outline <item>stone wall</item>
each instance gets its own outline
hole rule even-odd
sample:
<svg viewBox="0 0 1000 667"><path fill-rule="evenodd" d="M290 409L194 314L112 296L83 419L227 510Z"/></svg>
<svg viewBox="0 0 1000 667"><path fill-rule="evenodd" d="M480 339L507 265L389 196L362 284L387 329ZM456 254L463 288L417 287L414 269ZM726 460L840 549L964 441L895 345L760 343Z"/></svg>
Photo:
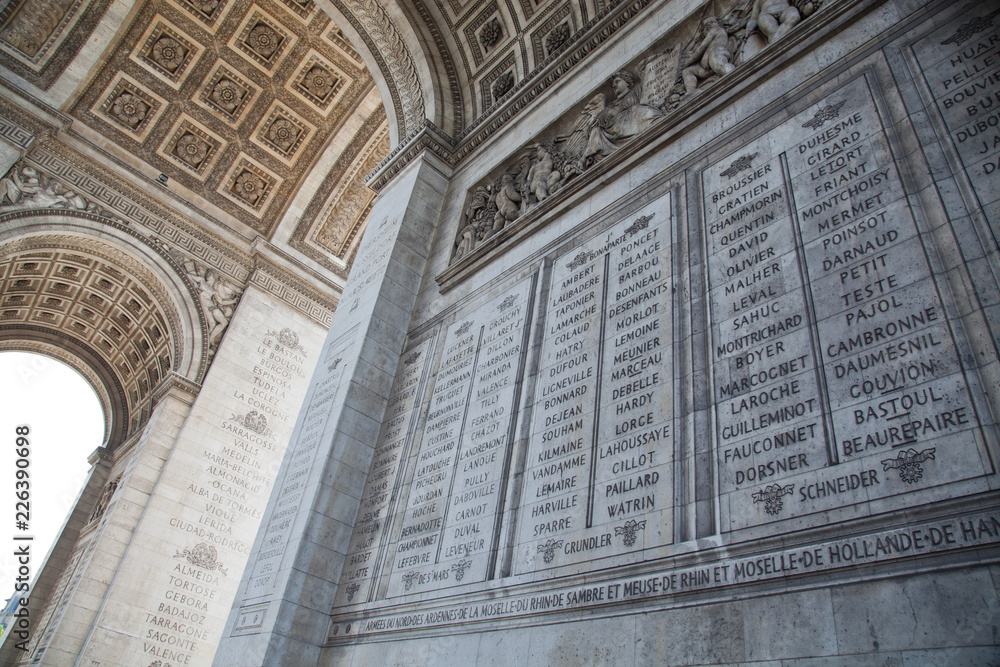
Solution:
<svg viewBox="0 0 1000 667"><path fill-rule="evenodd" d="M661 2L592 57L586 72L560 82L453 170L442 198L407 175L389 183L373 210L395 211L417 200L442 211L425 260L400 253L419 246L396 218L371 227L358 256L373 259L351 275L325 347L325 359L349 358L357 332L394 341L375 357L395 375L368 382L356 367L319 369L288 451L327 458L302 481L289 457L276 484L216 664L730 664L832 657L835 664L995 662L1000 609L996 583L1000 517L996 493L998 351L997 195L1000 5L843 0L791 7L777 1L724 7ZM288 493L299 519L279 530ZM422 277L404 289L394 279L408 271ZM344 451L340 433L351 433L362 445ZM259 567L271 561L285 570L275 578ZM394 349L398 327L407 322L401 350ZM395 312L379 326L370 312Z"/></svg>

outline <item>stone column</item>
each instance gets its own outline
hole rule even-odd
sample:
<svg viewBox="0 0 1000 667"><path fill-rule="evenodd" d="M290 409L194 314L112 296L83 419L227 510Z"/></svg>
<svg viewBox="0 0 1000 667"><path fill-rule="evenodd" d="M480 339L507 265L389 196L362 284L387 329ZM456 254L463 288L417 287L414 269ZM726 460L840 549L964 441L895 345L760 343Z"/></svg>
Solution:
<svg viewBox="0 0 1000 667"><path fill-rule="evenodd" d="M74 506L69 515L59 536L46 557L41 554L35 554L36 557L45 559L32 584L29 597L29 613L34 613L33 621L37 624L43 610L37 607L31 609L30 599L42 601L52 599L53 592L58 590L61 575L66 569L71 559L80 536L90 522L92 515L105 487L112 463L111 453L105 447L98 447L88 458L91 468ZM14 664L21 656L21 652L13 646L23 638L6 633L3 639L5 644L0 652L0 664Z"/></svg>
<svg viewBox="0 0 1000 667"><path fill-rule="evenodd" d="M158 660L167 665L210 665L276 474L326 328L252 283L244 293L193 404L168 445L157 449L163 460L159 474L150 474L143 480L149 497L133 530L120 536L128 544L118 567L104 577L110 582L74 665L144 666Z"/></svg>
<svg viewBox="0 0 1000 667"><path fill-rule="evenodd" d="M71 553L58 574L46 572L46 576L58 576L46 598L34 594L28 652L9 655L10 645L0 657L3 664L20 664L73 665L83 649L89 630L97 618L109 586L126 554L130 536L138 524L165 459L189 410L197 387L175 376L167 376L158 389L160 394L145 428L138 436L120 446L108 477L121 477L117 490L111 497L102 515L82 528ZM77 512L85 512L85 502L77 505Z"/></svg>
<svg viewBox="0 0 1000 667"><path fill-rule="evenodd" d="M250 558L214 664L221 666L302 666L316 663L328 631L330 614L372 456L422 276L448 178L447 167L427 151L398 174L375 201L364 238L317 367Z"/></svg>
<svg viewBox="0 0 1000 667"><path fill-rule="evenodd" d="M269 495L327 327L252 282L245 291L201 386L175 375L167 377L154 392L154 409L140 436L118 448L108 479L119 479L102 515L82 531L72 554L32 628L32 651L18 658L27 664L129 666L161 663L205 667L211 663Z"/></svg>

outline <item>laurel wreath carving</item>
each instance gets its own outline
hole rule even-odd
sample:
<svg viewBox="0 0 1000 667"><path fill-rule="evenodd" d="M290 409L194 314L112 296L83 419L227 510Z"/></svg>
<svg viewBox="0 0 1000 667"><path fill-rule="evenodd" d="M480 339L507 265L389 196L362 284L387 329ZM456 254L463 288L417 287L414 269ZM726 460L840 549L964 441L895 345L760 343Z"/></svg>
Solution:
<svg viewBox="0 0 1000 667"><path fill-rule="evenodd" d="M422 90L413 60L392 20L377 0L344 0L345 4L362 24L380 52L392 77L399 95L404 118L404 136L422 127L425 114Z"/></svg>

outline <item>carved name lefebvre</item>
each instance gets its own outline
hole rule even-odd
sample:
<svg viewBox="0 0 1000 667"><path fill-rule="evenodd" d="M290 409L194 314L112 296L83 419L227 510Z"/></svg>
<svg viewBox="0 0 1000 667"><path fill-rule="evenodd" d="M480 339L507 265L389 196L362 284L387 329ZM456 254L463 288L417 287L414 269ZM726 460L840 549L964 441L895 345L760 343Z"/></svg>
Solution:
<svg viewBox="0 0 1000 667"><path fill-rule="evenodd" d="M682 105L784 36L803 19L813 15L831 0L739 0L716 16L709 6L695 26L690 18L675 29L646 54L612 76L610 81L581 107L540 133L536 141L524 147L512 163L508 163L470 191L453 247L452 264L460 260L516 220L542 204L563 187L619 149L637 135L671 115L682 112Z"/></svg>

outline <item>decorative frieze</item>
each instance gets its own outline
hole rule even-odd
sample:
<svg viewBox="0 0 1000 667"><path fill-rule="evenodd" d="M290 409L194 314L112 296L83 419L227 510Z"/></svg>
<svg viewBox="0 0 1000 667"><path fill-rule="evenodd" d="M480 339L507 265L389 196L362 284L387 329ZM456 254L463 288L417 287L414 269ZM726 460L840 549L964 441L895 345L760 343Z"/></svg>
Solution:
<svg viewBox="0 0 1000 667"><path fill-rule="evenodd" d="M198 100L213 110L220 113L223 118L234 124L238 122L260 92L259 87L242 77L221 62L211 75L199 93Z"/></svg>
<svg viewBox="0 0 1000 667"><path fill-rule="evenodd" d="M500 231L639 134L674 112L685 102L783 36L806 15L818 9L821 2L811 2L801 11L784 0L756 0L752 7L738 2L721 18L713 14L703 16L694 35L683 37L689 29L682 25L633 66L616 72L603 90L595 93L583 107L540 134L541 140L523 148L515 161L507 164L503 171L472 189L455 241L452 262L460 260ZM513 88L513 72L498 73L491 85L494 102Z"/></svg>

